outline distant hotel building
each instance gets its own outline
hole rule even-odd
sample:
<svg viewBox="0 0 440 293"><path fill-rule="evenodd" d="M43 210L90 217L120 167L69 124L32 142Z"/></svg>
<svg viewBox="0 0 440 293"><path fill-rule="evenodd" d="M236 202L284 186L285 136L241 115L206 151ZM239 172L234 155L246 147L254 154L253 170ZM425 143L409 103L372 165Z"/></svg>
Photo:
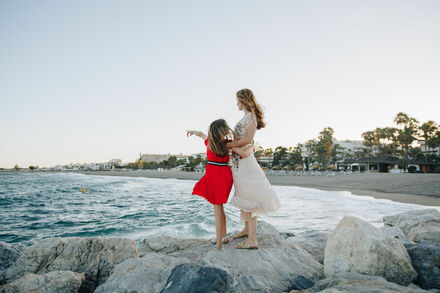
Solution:
<svg viewBox="0 0 440 293"><path fill-rule="evenodd" d="M167 160L172 156L176 156L177 160L186 159L191 156L187 155L179 154L178 155L174 155L167 153L169 154L142 154L141 157L142 161L145 162L152 162L159 163L163 161Z"/></svg>

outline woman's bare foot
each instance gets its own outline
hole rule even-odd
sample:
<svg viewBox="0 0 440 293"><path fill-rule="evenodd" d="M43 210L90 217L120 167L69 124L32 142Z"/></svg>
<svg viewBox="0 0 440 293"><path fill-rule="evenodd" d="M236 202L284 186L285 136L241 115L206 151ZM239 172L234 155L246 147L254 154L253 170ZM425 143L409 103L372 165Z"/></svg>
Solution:
<svg viewBox="0 0 440 293"><path fill-rule="evenodd" d="M258 249L258 242L256 241L243 241L243 242L235 246L235 248L240 249Z"/></svg>
<svg viewBox="0 0 440 293"><path fill-rule="evenodd" d="M248 232L249 233L247 230L243 230L232 237L234 238L232 239L237 239L242 238L248 236Z"/></svg>
<svg viewBox="0 0 440 293"><path fill-rule="evenodd" d="M224 235L222 238L222 243L225 244L229 243L230 241L229 237L227 236L229 235Z"/></svg>

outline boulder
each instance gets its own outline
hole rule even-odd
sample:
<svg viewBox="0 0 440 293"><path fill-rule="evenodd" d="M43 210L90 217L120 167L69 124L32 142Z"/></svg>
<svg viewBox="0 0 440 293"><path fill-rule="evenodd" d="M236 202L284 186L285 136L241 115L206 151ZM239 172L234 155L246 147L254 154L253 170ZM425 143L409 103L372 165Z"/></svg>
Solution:
<svg viewBox="0 0 440 293"><path fill-rule="evenodd" d="M83 274L81 274L69 271L54 271L44 274L38 275L30 273L12 282L0 287L0 293L27 293L31 292L46 293L58 292L73 293L77 293L80 289L82 284L85 279Z"/></svg>
<svg viewBox="0 0 440 293"><path fill-rule="evenodd" d="M330 232L325 232L315 231L313 232L308 232L300 234L294 237L288 238L292 243L296 244L304 249L316 259L319 263L323 264L324 258L325 249Z"/></svg>
<svg viewBox="0 0 440 293"><path fill-rule="evenodd" d="M227 272L227 288L233 288L233 292L248 292L256 290L262 292L281 292L289 287L291 281L300 276L316 281L324 277L322 264L318 263L309 253L297 245L283 238L279 232L272 226L263 222L259 222L258 229L259 250L241 250L233 248L245 239L234 240L223 246L223 250L217 251L214 244L210 240L198 239L182 239L169 237L161 239L153 238L144 239L141 249L147 254L142 258L152 255L161 255L160 258L168 261L172 258L187 259L186 263L194 263L198 265L192 268L191 282L198 282L204 279L200 276L205 272L214 270L216 275L215 281L221 284L220 280L224 280L222 271ZM173 283L186 284L185 280L178 281L179 278L185 278L182 269L188 266L182 266L172 277ZM158 275L153 266L149 269L148 274ZM103 286L103 289L113 278L113 274ZM176 287L169 287L165 286L163 291L172 289ZM118 267L113 273L120 272ZM108 290L98 292L111 292ZM166 275L165 269L162 275ZM123 271L121 263L121 272Z"/></svg>
<svg viewBox="0 0 440 293"><path fill-rule="evenodd" d="M416 271L418 276L414 283L418 285L424 289L440 289L440 244L426 242L425 240L420 243L414 244L407 244L405 245L412 262L412 264Z"/></svg>
<svg viewBox="0 0 440 293"><path fill-rule="evenodd" d="M146 254L151 252L170 253L182 251L187 249L196 247L200 250L200 247L207 247L212 248L212 242L207 239L191 239L179 238L168 236L153 236L143 240L141 244L138 248L139 253L141 257Z"/></svg>
<svg viewBox="0 0 440 293"><path fill-rule="evenodd" d="M229 278L227 272L218 268L206 266L194 263L184 263L174 268L169 277L164 288L160 293L169 293L192 292L196 293L213 292L221 293L228 292L232 292L231 288L229 288L228 279Z"/></svg>
<svg viewBox="0 0 440 293"><path fill-rule="evenodd" d="M382 219L385 225L399 228L408 239L412 241L419 242L422 240L431 241L431 242L440 243L440 214L438 210L434 209L422 209L420 210L413 210L390 216L386 216Z"/></svg>
<svg viewBox="0 0 440 293"><path fill-rule="evenodd" d="M365 275L353 272L345 273L336 274L328 278L316 282L312 288L307 291L309 293L322 292L320 293L347 292L385 292L392 293L390 292L403 293L421 293L426 291L412 287L404 287L391 282L386 281L384 278L377 276L373 276Z"/></svg>
<svg viewBox="0 0 440 293"><path fill-rule="evenodd" d="M15 262L19 257L22 251L21 249L17 249L17 248L7 243L3 242L0 241L0 271L6 270L9 267L15 263Z"/></svg>
<svg viewBox="0 0 440 293"><path fill-rule="evenodd" d="M338 224L330 235L325 249L324 268L326 277L330 277L338 273L353 272L369 275L374 275L383 277L388 281L406 286L412 282L417 276L407 252L402 242L384 233L370 224L358 218L345 216Z"/></svg>
<svg viewBox="0 0 440 293"><path fill-rule="evenodd" d="M130 258L115 267L113 272L109 277L105 283L101 285L96 289L95 293L130 292L149 293L160 292L164 286L174 267L188 261L188 259L176 257L172 257L161 253L149 253L141 258Z"/></svg>
<svg viewBox="0 0 440 293"><path fill-rule="evenodd" d="M259 249L255 250L246 250L234 249L235 245L239 244L243 239L234 240L224 246L223 250L217 251L214 249L209 250L205 255L199 258L201 265L219 268L227 272L230 277L232 283L231 287L234 288L234 292L281 292L286 290L289 286L291 281L300 276L316 281L323 278L323 266L319 263L305 250L291 242L283 238L277 230L272 226L263 222L259 222L258 231Z"/></svg>
<svg viewBox="0 0 440 293"><path fill-rule="evenodd" d="M97 285L102 284L110 274L114 266L129 258L138 256L135 242L129 239L111 238L106 239L98 238L49 238L41 241L26 249L20 256L13 266L10 267L0 275L0 280L1 284L12 281L28 273L38 274L42 274L53 271L66 270L85 274L86 285L83 284L83 288L87 287L89 291L93 291Z"/></svg>

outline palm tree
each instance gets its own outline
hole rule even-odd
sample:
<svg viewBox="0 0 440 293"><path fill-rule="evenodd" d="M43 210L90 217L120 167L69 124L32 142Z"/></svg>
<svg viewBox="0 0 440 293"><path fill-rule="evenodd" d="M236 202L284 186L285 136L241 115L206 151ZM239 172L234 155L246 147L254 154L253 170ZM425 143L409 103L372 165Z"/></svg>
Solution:
<svg viewBox="0 0 440 293"><path fill-rule="evenodd" d="M422 138L423 137L425 144L425 152L427 151L426 147L427 148L429 140L434 136L436 131L438 127L434 121L430 120L428 121L423 123L419 128L419 134Z"/></svg>
<svg viewBox="0 0 440 293"><path fill-rule="evenodd" d="M400 112L395 117L394 121L400 128L398 131L398 140L400 144L404 149L405 163L405 170L409 169L408 168L408 149L412 142L416 139L415 135L417 134L417 129L420 128L416 125L419 123L415 118L409 117L406 113Z"/></svg>

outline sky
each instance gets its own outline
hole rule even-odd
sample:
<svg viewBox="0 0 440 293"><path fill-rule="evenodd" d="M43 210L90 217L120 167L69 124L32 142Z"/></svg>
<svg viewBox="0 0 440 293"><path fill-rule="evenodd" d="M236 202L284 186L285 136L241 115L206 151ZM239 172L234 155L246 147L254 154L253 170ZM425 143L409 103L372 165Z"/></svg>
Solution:
<svg viewBox="0 0 440 293"><path fill-rule="evenodd" d="M185 129L207 130L213 120L224 117L231 127L244 115L237 109L235 93L242 88L251 88L265 112L267 127L256 133L255 140L264 147L292 146L316 137L323 128L332 127L338 140L352 139L360 141L362 132L379 127L392 126L394 116L402 110L422 122L429 120L440 121L440 1L414 0L281 1L201 1L36 1L0 0L0 167L53 166L57 164L105 162L115 157L131 163L142 153L180 153L189 154L207 151L198 137L186 137Z"/></svg>

